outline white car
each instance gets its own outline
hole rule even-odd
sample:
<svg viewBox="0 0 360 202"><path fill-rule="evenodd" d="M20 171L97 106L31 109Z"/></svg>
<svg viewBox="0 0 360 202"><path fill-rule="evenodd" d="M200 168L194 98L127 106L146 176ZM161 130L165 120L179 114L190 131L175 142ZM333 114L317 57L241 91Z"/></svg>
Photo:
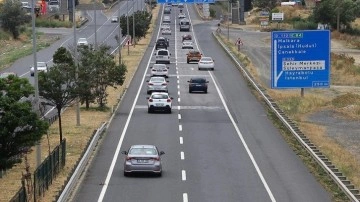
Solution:
<svg viewBox="0 0 360 202"><path fill-rule="evenodd" d="M88 46L88 42L86 38L79 38L77 44L77 46Z"/></svg>
<svg viewBox="0 0 360 202"><path fill-rule="evenodd" d="M117 21L119 20L118 16L112 16L111 21L113 23L119 22Z"/></svg>
<svg viewBox="0 0 360 202"><path fill-rule="evenodd" d="M186 14L184 13L179 13L178 16L179 19L183 19L186 18Z"/></svg>
<svg viewBox="0 0 360 202"><path fill-rule="evenodd" d="M162 31L162 35L171 35L171 29L169 28L165 28L163 29L162 29L161 33Z"/></svg>
<svg viewBox="0 0 360 202"><path fill-rule="evenodd" d="M148 82L147 89L147 94L150 94L154 92L168 92L168 81L163 77L155 76L157 77L151 77L150 80L146 81Z"/></svg>
<svg viewBox="0 0 360 202"><path fill-rule="evenodd" d="M184 41L182 44L182 49L193 49L193 42L191 41Z"/></svg>
<svg viewBox="0 0 360 202"><path fill-rule="evenodd" d="M46 62L37 62L37 71L40 72L40 71L47 72L48 70L48 68ZM34 67L30 67L30 76L34 76L35 72Z"/></svg>
<svg viewBox="0 0 360 202"><path fill-rule="evenodd" d="M214 70L214 60L210 57L201 57L201 58L198 63L198 70L207 69Z"/></svg>
<svg viewBox="0 0 360 202"><path fill-rule="evenodd" d="M171 19L170 16L164 16L163 19L163 23L171 23Z"/></svg>
<svg viewBox="0 0 360 202"><path fill-rule="evenodd" d="M169 67L168 67L164 64L155 64L151 67L150 68L151 70L150 75L151 77L156 76L163 76L167 78L168 76L168 71Z"/></svg>
<svg viewBox="0 0 360 202"><path fill-rule="evenodd" d="M148 99L148 113L151 113L155 111L156 110L167 111L165 112L171 113L172 111L172 101L173 99L174 98L170 97L168 93L158 92L153 92L150 97L146 98Z"/></svg>
<svg viewBox="0 0 360 202"><path fill-rule="evenodd" d="M170 29L170 24L168 23L162 23L161 27L160 28L161 30L169 28L167 29Z"/></svg>
<svg viewBox="0 0 360 202"><path fill-rule="evenodd" d="M170 64L170 57L171 53L166 49L160 49L154 54L156 55L155 58L155 62L156 64L161 63L165 63Z"/></svg>

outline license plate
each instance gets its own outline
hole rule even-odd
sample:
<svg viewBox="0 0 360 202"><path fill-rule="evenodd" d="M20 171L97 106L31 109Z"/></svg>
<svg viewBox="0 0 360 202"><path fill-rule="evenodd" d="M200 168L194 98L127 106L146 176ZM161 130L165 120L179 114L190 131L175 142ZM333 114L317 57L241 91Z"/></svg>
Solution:
<svg viewBox="0 0 360 202"><path fill-rule="evenodd" d="M198 84L198 85L195 86L201 87L202 86Z"/></svg>
<svg viewBox="0 0 360 202"><path fill-rule="evenodd" d="M147 163L149 161L147 160L137 160L138 163Z"/></svg>
<svg viewBox="0 0 360 202"><path fill-rule="evenodd" d="M164 106L164 104L162 103L159 103L155 104L155 106Z"/></svg>

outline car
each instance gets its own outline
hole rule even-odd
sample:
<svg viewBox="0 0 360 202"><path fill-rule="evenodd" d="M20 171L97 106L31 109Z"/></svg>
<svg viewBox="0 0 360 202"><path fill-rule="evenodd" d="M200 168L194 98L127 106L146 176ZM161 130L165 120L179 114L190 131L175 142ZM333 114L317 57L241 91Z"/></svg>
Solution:
<svg viewBox="0 0 360 202"><path fill-rule="evenodd" d="M178 6L178 8L184 8L184 3L179 3Z"/></svg>
<svg viewBox="0 0 360 202"><path fill-rule="evenodd" d="M161 30L162 35L171 35L171 29L169 28L165 28Z"/></svg>
<svg viewBox="0 0 360 202"><path fill-rule="evenodd" d="M202 56L201 52L200 52L196 50L192 50L188 52L187 55L187 63L189 64L191 62L199 62L199 60L200 60Z"/></svg>
<svg viewBox="0 0 360 202"><path fill-rule="evenodd" d="M191 27L191 24L189 19L185 18L183 19L181 19L179 23L179 28L180 32L185 31L189 32Z"/></svg>
<svg viewBox="0 0 360 202"><path fill-rule="evenodd" d="M157 77L151 77L150 80L147 80L148 84L147 85L147 94L150 94L154 92L168 92L168 81L163 77L155 76Z"/></svg>
<svg viewBox="0 0 360 202"><path fill-rule="evenodd" d="M78 47L83 46L88 46L88 42L86 38L79 38L77 44Z"/></svg>
<svg viewBox="0 0 360 202"><path fill-rule="evenodd" d="M170 57L171 53L166 49L160 49L154 54L156 55L155 58L155 62L156 64L161 63L165 63L170 64Z"/></svg>
<svg viewBox="0 0 360 202"><path fill-rule="evenodd" d="M189 84L189 93L191 93L195 91L201 91L205 93L207 93L208 87L209 80L208 82L205 78L201 77L195 77L193 78L192 78L188 81L187 81Z"/></svg>
<svg viewBox="0 0 360 202"><path fill-rule="evenodd" d="M178 3L174 2L173 1L172 6L173 6L177 7L178 5Z"/></svg>
<svg viewBox="0 0 360 202"><path fill-rule="evenodd" d="M119 21L119 17L117 16L112 16L111 18L111 22L114 23L115 23Z"/></svg>
<svg viewBox="0 0 360 202"><path fill-rule="evenodd" d="M160 27L161 30L164 29L170 28L169 29L171 28L169 23L162 23Z"/></svg>
<svg viewBox="0 0 360 202"><path fill-rule="evenodd" d="M17 76L17 74L13 72L2 72L4 73L0 73L0 79L8 78L10 76Z"/></svg>
<svg viewBox="0 0 360 202"><path fill-rule="evenodd" d="M207 69L214 70L214 60L210 57L202 57L198 63L198 70Z"/></svg>
<svg viewBox="0 0 360 202"><path fill-rule="evenodd" d="M163 23L171 23L171 17L169 16L164 16L163 19Z"/></svg>
<svg viewBox="0 0 360 202"><path fill-rule="evenodd" d="M171 7L165 7L164 10L164 14L171 14Z"/></svg>
<svg viewBox="0 0 360 202"><path fill-rule="evenodd" d="M173 98L169 96L169 94L168 93L160 92L155 92L151 94L151 96L147 98L148 100L148 113L151 113L155 111L166 111L167 113L171 113L172 111L172 102Z"/></svg>
<svg viewBox="0 0 360 202"><path fill-rule="evenodd" d="M182 41L189 40L191 41L192 40L192 36L190 34L186 34L182 36Z"/></svg>
<svg viewBox="0 0 360 202"><path fill-rule="evenodd" d="M156 50L161 49L167 49L169 46L169 39L168 39L164 37L159 37L156 42L155 48Z"/></svg>
<svg viewBox="0 0 360 202"><path fill-rule="evenodd" d="M163 175L162 174L162 171L161 156L165 154L165 152L163 151L159 151L157 147L153 145L132 145L129 149L128 151L122 151L121 153L125 155L124 168L123 172L124 176L128 176L130 173L143 172L149 173L153 173L159 176Z"/></svg>
<svg viewBox="0 0 360 202"><path fill-rule="evenodd" d="M178 16L179 19L183 19L186 18L186 14L184 13L179 13Z"/></svg>
<svg viewBox="0 0 360 202"><path fill-rule="evenodd" d="M37 71L40 72L40 71L47 72L48 70L48 68L46 62L37 62ZM30 67L30 76L34 76L35 72L34 68L35 69L32 65L32 67Z"/></svg>
<svg viewBox="0 0 360 202"><path fill-rule="evenodd" d="M182 49L193 49L193 42L191 41L184 41L182 44Z"/></svg>
<svg viewBox="0 0 360 202"><path fill-rule="evenodd" d="M58 12L60 8L60 6L59 1L55 0L50 0L48 3L48 10L51 12Z"/></svg>
<svg viewBox="0 0 360 202"><path fill-rule="evenodd" d="M167 79L168 75L168 71L169 67L168 67L164 64L155 64L151 67L150 68L151 70L150 75L151 77L156 76L165 76Z"/></svg>

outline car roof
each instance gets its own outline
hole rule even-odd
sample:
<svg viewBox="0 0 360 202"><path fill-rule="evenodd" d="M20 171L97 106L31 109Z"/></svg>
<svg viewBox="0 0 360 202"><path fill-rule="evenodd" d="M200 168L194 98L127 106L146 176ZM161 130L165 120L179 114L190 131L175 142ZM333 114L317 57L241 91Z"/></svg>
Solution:
<svg viewBox="0 0 360 202"><path fill-rule="evenodd" d="M212 60L212 58L210 57L202 57L201 60Z"/></svg>
<svg viewBox="0 0 360 202"><path fill-rule="evenodd" d="M155 94L165 95L169 96L169 94L165 92L153 92L152 91L151 96Z"/></svg>
<svg viewBox="0 0 360 202"><path fill-rule="evenodd" d="M166 65L164 64L154 64L153 67L166 67Z"/></svg>
<svg viewBox="0 0 360 202"><path fill-rule="evenodd" d="M165 78L163 77L158 76L156 77L151 77L150 80L165 80Z"/></svg>
<svg viewBox="0 0 360 202"><path fill-rule="evenodd" d="M133 145L129 148L133 149L131 148L154 148L155 150L156 146L152 145Z"/></svg>

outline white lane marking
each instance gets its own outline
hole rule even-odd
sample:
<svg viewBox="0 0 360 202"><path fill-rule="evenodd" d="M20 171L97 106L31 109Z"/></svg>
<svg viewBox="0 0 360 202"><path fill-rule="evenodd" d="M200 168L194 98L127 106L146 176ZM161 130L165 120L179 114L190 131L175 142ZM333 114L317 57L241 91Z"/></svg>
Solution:
<svg viewBox="0 0 360 202"><path fill-rule="evenodd" d="M179 128L180 133L182 130L182 125L180 123Z"/></svg>
<svg viewBox="0 0 360 202"><path fill-rule="evenodd" d="M176 73L177 74L179 74L177 70Z"/></svg>
<svg viewBox="0 0 360 202"><path fill-rule="evenodd" d="M183 202L188 202L188 194L187 193L183 193Z"/></svg>
<svg viewBox="0 0 360 202"><path fill-rule="evenodd" d="M186 181L186 171L184 170L182 170L182 181Z"/></svg>
<svg viewBox="0 0 360 202"><path fill-rule="evenodd" d="M180 97L178 97L178 101L180 104Z"/></svg>
<svg viewBox="0 0 360 202"><path fill-rule="evenodd" d="M118 157L125 135L135 108L136 103L139 97L141 89L145 80L145 77L150 65L150 59L147 64L147 66L145 70L140 84L134 101L129 114L122 132L117 146L108 172L105 181L98 199L98 202L102 202L104 198L106 192L109 185L110 180L113 173L114 169L116 163L119 158ZM163 12L162 10L160 20L162 21L163 16ZM156 47L153 47L151 55L153 55L155 48ZM159 29L157 34L157 38L158 38L160 33L160 29Z"/></svg>
<svg viewBox="0 0 360 202"><path fill-rule="evenodd" d="M181 160L184 160L185 159L184 152L182 150L180 153Z"/></svg>
<svg viewBox="0 0 360 202"><path fill-rule="evenodd" d="M179 137L179 141L182 146L183 143L183 137Z"/></svg>
<svg viewBox="0 0 360 202"><path fill-rule="evenodd" d="M180 96L180 91L178 91L178 95Z"/></svg>
<svg viewBox="0 0 360 202"><path fill-rule="evenodd" d="M255 160L242 135L238 127L235 122L233 117L230 112L223 96L217 84L216 83L212 72L209 72L210 75L212 80L214 83L217 91L223 104L228 115L238 135L252 162L264 186L272 202L276 202L276 200L271 191L262 173ZM189 17L190 23L196 46L197 46L198 50L201 50L199 46L198 47L198 42L194 32L193 29L193 24L192 24L190 16ZM187 12L189 13L188 7L186 5Z"/></svg>
<svg viewBox="0 0 360 202"><path fill-rule="evenodd" d="M179 75L177 75L177 79L179 79Z"/></svg>
<svg viewBox="0 0 360 202"><path fill-rule="evenodd" d="M180 110L180 104L178 107L178 110Z"/></svg>
<svg viewBox="0 0 360 202"><path fill-rule="evenodd" d="M221 92L218 86L215 81L215 79L212 74L211 72L210 75L214 84L225 109L241 141L248 154L264 186L272 202L276 202L276 200L273 195L262 173L256 162L254 157L249 148L243 137L243 136L235 122L233 117L231 114L229 109Z"/></svg>
<svg viewBox="0 0 360 202"><path fill-rule="evenodd" d="M194 70L194 68L191 68L191 70Z"/></svg>
<svg viewBox="0 0 360 202"><path fill-rule="evenodd" d="M177 88L180 89L180 85L177 85Z"/></svg>
<svg viewBox="0 0 360 202"><path fill-rule="evenodd" d="M182 116L181 118L181 114L178 114L178 119L181 120Z"/></svg>
<svg viewBox="0 0 360 202"><path fill-rule="evenodd" d="M179 84L179 82L181 81L177 80L177 84Z"/></svg>

